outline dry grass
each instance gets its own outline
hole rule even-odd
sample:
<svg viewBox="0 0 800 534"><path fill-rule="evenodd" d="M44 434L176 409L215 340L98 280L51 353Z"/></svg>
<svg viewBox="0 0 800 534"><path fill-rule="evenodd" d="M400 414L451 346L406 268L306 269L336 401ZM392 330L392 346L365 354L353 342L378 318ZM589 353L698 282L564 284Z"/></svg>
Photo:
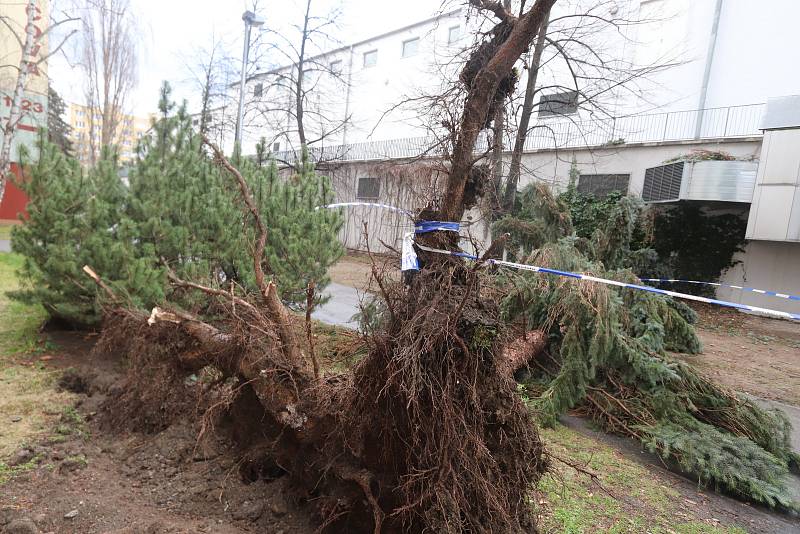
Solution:
<svg viewBox="0 0 800 534"><path fill-rule="evenodd" d="M10 240L11 230L17 224L9 222L0 222L0 240Z"/></svg>
<svg viewBox="0 0 800 534"><path fill-rule="evenodd" d="M335 264L331 266L328 272L333 282L355 288L361 291L376 291L374 284L370 284L372 269L372 263L368 254L350 251ZM381 272L385 272L392 279L399 279L399 259L385 255L373 255L376 265ZM384 266L393 264L397 267L385 270Z"/></svg>
<svg viewBox="0 0 800 534"><path fill-rule="evenodd" d="M21 265L21 257L12 254L0 253L0 469L3 465L2 461L24 444L32 441L51 426L53 420L71 400L71 394L56 391L53 387L59 372L47 370L43 365L31 362L29 356L52 348L39 343L38 329L45 317L44 310L37 306L29 306L10 300L5 293L18 287L15 271Z"/></svg>

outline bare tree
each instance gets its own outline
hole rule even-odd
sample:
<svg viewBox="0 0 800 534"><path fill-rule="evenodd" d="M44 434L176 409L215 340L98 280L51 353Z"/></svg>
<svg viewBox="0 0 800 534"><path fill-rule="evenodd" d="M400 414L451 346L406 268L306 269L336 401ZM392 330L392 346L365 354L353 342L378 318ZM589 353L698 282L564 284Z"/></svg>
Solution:
<svg viewBox="0 0 800 534"><path fill-rule="evenodd" d="M549 12L542 23L530 62L526 65L528 74L527 79L524 100L514 146L502 204L504 209L508 209L513 202L519 180L522 154L527 136L530 120L533 110L533 99L547 31ZM499 193L502 177L497 177L495 183L497 192Z"/></svg>
<svg viewBox="0 0 800 534"><path fill-rule="evenodd" d="M89 109L88 121L90 128L89 142L92 164L96 159L100 147L114 144L119 136L119 127L125 112L129 95L137 83L137 46L129 0L86 0L83 22L83 57L81 65L86 77L86 102ZM99 125L100 139L94 135Z"/></svg>
<svg viewBox="0 0 800 534"><path fill-rule="evenodd" d="M227 51L225 44L212 36L209 48L196 49L189 57L184 60L191 79L186 81L200 94L199 114L197 127L200 134L214 141L218 146L222 145L226 134L230 132L232 127L231 118L228 113L229 101L229 88L231 83L236 77L236 73L231 67L234 61Z"/></svg>
<svg viewBox="0 0 800 534"><path fill-rule="evenodd" d="M274 141L281 137L291 149L295 139L299 145L294 148L311 147L343 132L350 117L339 115L330 106L321 104L333 93L342 93L349 83L343 61L335 59L325 52L339 44L331 32L336 26L342 12L336 7L322 14L316 14L313 0L305 0L302 18L299 22L290 24L287 32L267 30L262 41L254 45L256 62L261 58L280 58L278 62L283 66L266 73L253 76L256 81L264 80L255 86L259 88L247 113L253 122L266 120L275 134Z"/></svg>
<svg viewBox="0 0 800 534"><path fill-rule="evenodd" d="M10 109L8 119L2 119L3 138L0 142L0 203L3 199L11 163L11 151L16 132L23 118L41 104L24 99L24 95L29 78L41 75L41 66L46 64L47 60L61 49L65 43L77 30L72 30L65 35L56 46L48 50L47 43L54 30L63 25L78 19L66 16L57 21L51 17L48 23L43 20L43 15L35 0L29 0L25 5L25 23L21 27L10 15L0 15L0 21L19 46L19 61L17 65L3 65L2 68L13 68L16 72L13 92L6 103Z"/></svg>
<svg viewBox="0 0 800 534"><path fill-rule="evenodd" d="M526 66L527 78L522 105L518 109L516 129L512 129L515 141L503 196L503 209L508 210L512 206L522 170L522 157L528 137L535 128L548 129L548 124L531 124L531 116L537 111L546 111L548 116L560 116L559 108L580 109L584 116L591 116L598 124L604 119L616 120L616 103L626 96L639 100L646 98L643 88L651 74L678 64L678 58L670 56L659 57L650 63L638 65L620 55L620 44L629 44L628 30L656 22L637 18L621 8L612 0L605 0L588 6L579 3L552 19L546 18ZM584 125L577 123L574 113L570 112L562 118L574 122L579 135L584 135ZM537 95L551 97L534 102ZM619 42L608 44L611 38L616 38Z"/></svg>

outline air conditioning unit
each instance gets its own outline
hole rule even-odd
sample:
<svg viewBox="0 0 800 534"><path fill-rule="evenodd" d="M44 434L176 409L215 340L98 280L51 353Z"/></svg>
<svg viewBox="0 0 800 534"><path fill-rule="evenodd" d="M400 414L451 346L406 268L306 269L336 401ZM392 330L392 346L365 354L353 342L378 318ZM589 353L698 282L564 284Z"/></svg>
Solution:
<svg viewBox="0 0 800 534"><path fill-rule="evenodd" d="M644 201L649 203L664 202L674 202L680 200L697 200L748 203L752 201L759 163L748 161L678 161L671 163L646 169L642 197Z"/></svg>

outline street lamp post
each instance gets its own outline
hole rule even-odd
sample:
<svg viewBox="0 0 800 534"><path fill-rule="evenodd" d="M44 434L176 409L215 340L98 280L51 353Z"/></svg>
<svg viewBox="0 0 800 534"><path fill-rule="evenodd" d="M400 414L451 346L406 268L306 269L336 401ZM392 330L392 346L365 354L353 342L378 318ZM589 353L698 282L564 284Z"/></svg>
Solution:
<svg viewBox="0 0 800 534"><path fill-rule="evenodd" d="M246 74L248 61L250 42L251 31L252 27L262 26L265 22L263 18L250 11L245 11L242 16L245 26L244 45L242 65L239 94L238 110L235 133L235 144L241 145L243 122Z"/></svg>

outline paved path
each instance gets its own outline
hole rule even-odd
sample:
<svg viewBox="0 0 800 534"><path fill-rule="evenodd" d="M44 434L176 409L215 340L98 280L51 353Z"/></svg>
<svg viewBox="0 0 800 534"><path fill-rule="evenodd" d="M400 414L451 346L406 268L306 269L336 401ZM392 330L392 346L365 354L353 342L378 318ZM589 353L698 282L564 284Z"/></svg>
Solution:
<svg viewBox="0 0 800 534"><path fill-rule="evenodd" d="M331 296L330 300L325 304L319 307L312 313L312 317L318 320L328 324L354 329L358 327L357 322L351 320L352 316L360 311L360 298L361 294L355 289L351 287L332 282L324 289L324 294Z"/></svg>
<svg viewBox="0 0 800 534"><path fill-rule="evenodd" d="M0 252L9 252L11 251L10 240L6 240L0 239Z"/></svg>

